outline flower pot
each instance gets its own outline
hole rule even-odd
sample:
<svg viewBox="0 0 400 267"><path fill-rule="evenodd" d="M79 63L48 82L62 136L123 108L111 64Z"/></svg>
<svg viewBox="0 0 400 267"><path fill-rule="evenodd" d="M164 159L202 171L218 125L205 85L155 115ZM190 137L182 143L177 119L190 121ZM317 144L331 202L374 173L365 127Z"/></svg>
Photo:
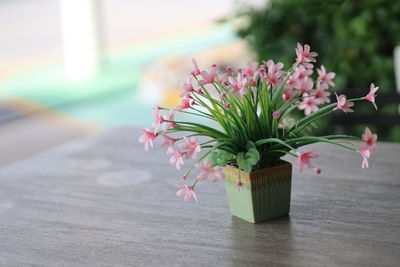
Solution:
<svg viewBox="0 0 400 267"><path fill-rule="evenodd" d="M230 166L224 167L225 182L229 204L231 214L245 220L253 223L257 223L288 215L290 209L292 165L288 162L282 160L280 165L247 173L240 170L240 179L243 184L241 187L237 186L239 172L237 168Z"/></svg>

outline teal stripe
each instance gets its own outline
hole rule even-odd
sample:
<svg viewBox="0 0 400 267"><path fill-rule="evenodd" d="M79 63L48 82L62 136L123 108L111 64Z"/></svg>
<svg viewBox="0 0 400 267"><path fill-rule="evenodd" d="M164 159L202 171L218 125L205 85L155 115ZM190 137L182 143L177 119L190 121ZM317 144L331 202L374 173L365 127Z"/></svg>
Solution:
<svg viewBox="0 0 400 267"><path fill-rule="evenodd" d="M232 27L228 24L220 24L210 29L175 38L171 38L162 42L139 47L123 49L110 53L105 58L105 66L103 71L92 80L76 84L65 81L62 64L54 64L19 74L0 82L0 96L3 101L12 98L18 98L35 101L62 113L105 126L149 124L152 120L150 111L151 107L139 102L137 98L138 87L140 79L143 74L142 68L144 64L149 63L161 57L172 54L179 54L192 53L213 46L229 42L236 38Z"/></svg>

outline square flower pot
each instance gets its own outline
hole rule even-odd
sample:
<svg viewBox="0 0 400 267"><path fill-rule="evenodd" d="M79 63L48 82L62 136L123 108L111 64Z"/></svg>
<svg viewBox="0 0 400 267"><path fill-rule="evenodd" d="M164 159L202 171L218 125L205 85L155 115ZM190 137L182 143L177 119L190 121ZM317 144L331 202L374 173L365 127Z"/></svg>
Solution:
<svg viewBox="0 0 400 267"><path fill-rule="evenodd" d="M239 171L236 167L228 166L224 167L225 182L230 210L231 214L249 222L257 223L288 215L290 208L291 191L292 169L292 165L288 162L282 160L280 165L247 173L240 170L240 179L243 184L240 188L236 184L239 177Z"/></svg>

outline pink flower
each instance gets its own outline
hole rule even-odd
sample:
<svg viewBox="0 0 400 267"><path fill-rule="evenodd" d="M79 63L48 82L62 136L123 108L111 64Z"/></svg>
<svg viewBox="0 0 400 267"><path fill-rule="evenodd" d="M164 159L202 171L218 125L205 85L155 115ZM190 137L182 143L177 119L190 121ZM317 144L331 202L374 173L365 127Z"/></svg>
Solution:
<svg viewBox="0 0 400 267"><path fill-rule="evenodd" d="M315 173L317 174L321 174L321 169L319 168L314 168Z"/></svg>
<svg viewBox="0 0 400 267"><path fill-rule="evenodd" d="M223 174L221 172L221 168L217 167L213 167L211 163L208 159L206 159L203 161L203 165L199 164L194 165L197 166L195 167L201 170L200 174L198 175L198 179L201 180L208 178L213 182L215 182L219 179L217 178L223 178Z"/></svg>
<svg viewBox="0 0 400 267"><path fill-rule="evenodd" d="M243 69L242 72L245 78L247 78L249 85L253 87L256 86L256 80L257 70L259 63L257 62L248 62L246 66L247 67Z"/></svg>
<svg viewBox="0 0 400 267"><path fill-rule="evenodd" d="M198 67L197 63L195 59L192 59L193 68L193 72L192 70L191 73L193 76L201 75L199 74L201 73Z"/></svg>
<svg viewBox="0 0 400 267"><path fill-rule="evenodd" d="M194 100L190 98L185 98L181 100L181 104L177 107L177 110L183 110L189 108L194 105Z"/></svg>
<svg viewBox="0 0 400 267"><path fill-rule="evenodd" d="M308 69L313 69L313 67L314 67L312 63L303 61L302 61L298 64L301 66L303 66Z"/></svg>
<svg viewBox="0 0 400 267"><path fill-rule="evenodd" d="M150 131L150 129L141 127L143 128L140 129L143 131L143 135L139 137L138 141L145 144L145 151L147 151L150 145L151 148L155 147L153 142L154 140L158 135Z"/></svg>
<svg viewBox="0 0 400 267"><path fill-rule="evenodd" d="M160 107L158 106L154 108L153 113L154 118L155 116L155 120L152 125L152 126L154 129L154 133L155 135L158 131L160 126L164 121L160 113Z"/></svg>
<svg viewBox="0 0 400 267"><path fill-rule="evenodd" d="M375 101L375 97L376 97L375 93L379 88L380 87L375 87L374 83L371 83L370 87L370 91L365 97L365 99L369 101L373 104L376 109L378 109L376 104Z"/></svg>
<svg viewBox="0 0 400 267"><path fill-rule="evenodd" d="M296 88L302 93L308 93L312 90L313 86L313 80L311 78L307 77L306 77L300 82L299 82Z"/></svg>
<svg viewBox="0 0 400 267"><path fill-rule="evenodd" d="M306 93L302 96L304 96L303 101L299 104L299 108L300 110L304 110L305 115L309 115L309 114L318 110L317 103L316 99L314 97L310 96Z"/></svg>
<svg viewBox="0 0 400 267"><path fill-rule="evenodd" d="M229 104L231 103L225 102L224 105L225 108L229 109L231 105Z"/></svg>
<svg viewBox="0 0 400 267"><path fill-rule="evenodd" d="M231 85L230 87L232 94L237 95L245 95L247 92L247 88L245 87L247 82L247 79L242 77L242 74L240 73L239 72L236 79L232 78L234 77L229 77L228 79Z"/></svg>
<svg viewBox="0 0 400 267"><path fill-rule="evenodd" d="M313 65L307 62L316 62L315 56L316 57L318 56L318 54L314 52L310 52L310 47L308 44L304 45L304 49L300 43L297 43L296 53L297 57L296 62L300 63L302 65L307 68L313 68Z"/></svg>
<svg viewBox="0 0 400 267"><path fill-rule="evenodd" d="M171 164L175 163L177 170L180 170L184 163L183 159L184 153L174 149L173 147L169 147L167 152L168 154L172 154L172 158L171 156L170 161Z"/></svg>
<svg viewBox="0 0 400 267"><path fill-rule="evenodd" d="M354 106L354 102L346 102L346 96L342 94L343 95L337 96L336 94L337 102L337 107L335 108L342 110L346 113L349 112L355 112L350 107Z"/></svg>
<svg viewBox="0 0 400 267"><path fill-rule="evenodd" d="M210 73L203 71L200 73L203 79L198 82L201 85L210 84L215 82L217 78L217 69L216 65L212 65L212 67Z"/></svg>
<svg viewBox="0 0 400 267"><path fill-rule="evenodd" d="M183 198L185 202L189 202L193 200L193 199L197 201L199 201L198 200L194 191L194 188L195 187L182 184L176 184L176 188L177 186L179 189L176 193L177 196L179 197L183 197Z"/></svg>
<svg viewBox="0 0 400 267"><path fill-rule="evenodd" d="M297 75L293 74L294 75L290 76L286 83L285 88L286 89L291 89L299 87L300 85L301 80L299 79L298 79Z"/></svg>
<svg viewBox="0 0 400 267"><path fill-rule="evenodd" d="M272 117L275 118L279 118L280 117L280 113L276 111L272 113Z"/></svg>
<svg viewBox="0 0 400 267"><path fill-rule="evenodd" d="M281 69L282 69L284 65L282 65L284 64L279 62L275 64L273 60L269 60L266 62L267 68L268 66L268 71L264 77L262 78L264 79L269 83L274 86L278 87L282 85L283 84L283 80L281 78L284 73Z"/></svg>
<svg viewBox="0 0 400 267"><path fill-rule="evenodd" d="M335 86L334 82L331 80L337 75L333 72L326 73L325 67L322 65L321 64L321 69L317 69L318 75L319 75L318 80L322 82L324 84L328 86Z"/></svg>
<svg viewBox="0 0 400 267"><path fill-rule="evenodd" d="M316 101L319 106L319 104L330 103L331 101L329 97L330 93L331 92L326 91L322 85L321 87L319 82L317 82L317 87L315 91L313 91L313 93L315 97Z"/></svg>
<svg viewBox="0 0 400 267"><path fill-rule="evenodd" d="M186 82L184 82L182 86L184 91L182 93L180 96L183 97L190 96L190 93L194 91L194 89L192 85L192 77L194 76L188 76Z"/></svg>
<svg viewBox="0 0 400 267"><path fill-rule="evenodd" d="M289 88L285 88L285 90L283 94L282 95L283 100L286 101L290 100L293 96L295 93L295 91Z"/></svg>
<svg viewBox="0 0 400 267"><path fill-rule="evenodd" d="M247 67L243 69L242 72L245 77L250 79L255 77L254 76L256 75L258 66L260 64L257 62L248 62L246 66Z"/></svg>
<svg viewBox="0 0 400 267"><path fill-rule="evenodd" d="M238 187L242 187L244 185L242 181L240 180L239 179L236 183L237 188Z"/></svg>
<svg viewBox="0 0 400 267"><path fill-rule="evenodd" d="M178 139L173 138L165 134L162 135L162 136L164 139L163 143L159 146L164 147L172 147L174 144Z"/></svg>
<svg viewBox="0 0 400 267"><path fill-rule="evenodd" d="M313 151L307 151L300 154L301 153L298 153L298 157L297 161L299 165L299 171L301 172L304 170L304 166L306 166L310 168L313 167L312 162L311 164L311 159L317 158L320 156L316 154L313 154Z"/></svg>
<svg viewBox="0 0 400 267"><path fill-rule="evenodd" d="M217 79L216 81L225 85L225 86L229 86L230 85L228 81L228 78L232 76L228 73L224 73L218 77L218 81Z"/></svg>
<svg viewBox="0 0 400 267"><path fill-rule="evenodd" d="M176 127L176 123L172 121L174 121L174 110L170 110L167 115L162 119L167 122L164 125L163 130L165 133L168 129L172 128L174 128Z"/></svg>
<svg viewBox="0 0 400 267"><path fill-rule="evenodd" d="M305 78L306 77L310 76L313 72L313 70L309 69L307 69L303 66L301 65L297 67L293 75L297 77L297 79L301 80Z"/></svg>
<svg viewBox="0 0 400 267"><path fill-rule="evenodd" d="M365 130L364 134L362 134L362 140L364 141L361 145L361 149L364 150L368 149L368 150L372 151L376 149L377 134L372 134L372 133L368 127L366 127Z"/></svg>
<svg viewBox="0 0 400 267"><path fill-rule="evenodd" d="M186 157L187 159L191 158L196 159L197 155L201 150L201 147L199 143L197 142L195 137L190 137L192 138L188 139L185 137L184 138L185 143L183 143L179 144L179 147L185 150L186 150Z"/></svg>
<svg viewBox="0 0 400 267"><path fill-rule="evenodd" d="M362 164L362 169L367 168L369 168L368 158L369 159L371 154L369 150L362 150L364 151L360 151L360 155L361 155L363 159Z"/></svg>

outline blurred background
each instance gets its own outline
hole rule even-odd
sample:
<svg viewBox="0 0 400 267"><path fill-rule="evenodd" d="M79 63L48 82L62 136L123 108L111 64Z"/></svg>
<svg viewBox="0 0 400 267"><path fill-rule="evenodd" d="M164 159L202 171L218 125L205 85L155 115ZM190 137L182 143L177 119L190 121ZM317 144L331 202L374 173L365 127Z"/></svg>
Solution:
<svg viewBox="0 0 400 267"><path fill-rule="evenodd" d="M253 59L274 59L288 64L295 59L294 47L297 42L308 43L319 55L318 60L330 71L337 72L336 90L351 95L365 95L372 81L380 86L377 101L379 112L375 112L370 105L357 105L355 115L336 114L320 125L319 131L350 133L360 135L366 125L379 134L381 140L400 142L400 50L395 48L400 45L400 1L393 0L347 1L290 0L214 1L209 0L195 1L174 0L164 1L122 0L0 0L0 141L1 153L0 164L6 164L75 138L113 127L148 125L152 122L151 110L154 105L173 107L178 103L182 83L191 67L191 59L196 58L202 68L214 64L239 66Z"/></svg>

